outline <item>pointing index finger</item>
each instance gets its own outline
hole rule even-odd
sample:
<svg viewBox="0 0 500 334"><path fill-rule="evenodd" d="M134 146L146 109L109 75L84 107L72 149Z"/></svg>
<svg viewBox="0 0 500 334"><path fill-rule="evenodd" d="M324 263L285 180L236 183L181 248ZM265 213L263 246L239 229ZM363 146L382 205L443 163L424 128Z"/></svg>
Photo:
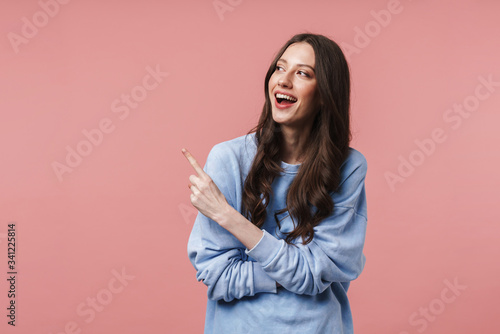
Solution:
<svg viewBox="0 0 500 334"><path fill-rule="evenodd" d="M184 155L188 160L189 162L198 174L200 176L205 174L205 173L191 153L184 148L183 147L182 151Z"/></svg>

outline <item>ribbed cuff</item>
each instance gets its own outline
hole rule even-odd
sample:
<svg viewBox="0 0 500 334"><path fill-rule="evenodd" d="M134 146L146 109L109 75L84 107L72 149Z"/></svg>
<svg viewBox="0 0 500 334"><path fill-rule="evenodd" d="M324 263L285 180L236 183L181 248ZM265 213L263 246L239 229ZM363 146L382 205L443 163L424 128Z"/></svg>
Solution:
<svg viewBox="0 0 500 334"><path fill-rule="evenodd" d="M277 293L276 281L267 274L263 269L259 262L251 262L253 263L254 287L255 293L265 292L272 293Z"/></svg>
<svg viewBox="0 0 500 334"><path fill-rule="evenodd" d="M263 233L262 236L256 245L254 245L254 247L250 250L246 249L245 251L248 256L248 253L246 252L249 252L253 250L253 248L254 250L256 246L261 242L264 237L265 233ZM264 232L265 232L265 230L261 230Z"/></svg>
<svg viewBox="0 0 500 334"><path fill-rule="evenodd" d="M283 241L276 238L269 233L265 230L263 230L264 234L258 243L250 250L246 249L245 253L260 263L262 267L264 267L273 260L283 246Z"/></svg>

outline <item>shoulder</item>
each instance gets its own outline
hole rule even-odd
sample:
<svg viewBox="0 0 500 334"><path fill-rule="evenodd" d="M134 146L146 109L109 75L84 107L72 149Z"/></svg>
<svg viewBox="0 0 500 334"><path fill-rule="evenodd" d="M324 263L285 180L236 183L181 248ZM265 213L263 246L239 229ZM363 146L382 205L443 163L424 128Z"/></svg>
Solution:
<svg viewBox="0 0 500 334"><path fill-rule="evenodd" d="M252 134L247 134L228 140L215 144L210 151L207 160L210 158L214 158L220 161L224 161L228 162L235 161L240 161L252 158L256 148L255 137L255 133L250 133Z"/></svg>
<svg viewBox="0 0 500 334"><path fill-rule="evenodd" d="M356 149L350 147L348 156L340 168L341 179L338 188L333 193L334 202L341 206L352 207L356 204L358 196L362 194L364 189L364 184L367 172L367 161L364 155Z"/></svg>
<svg viewBox="0 0 500 334"><path fill-rule="evenodd" d="M341 166L341 170L346 174L349 174L355 172L362 173L366 174L367 170L367 161L365 157L361 152L354 148L349 147L349 153L346 159Z"/></svg>
<svg viewBox="0 0 500 334"><path fill-rule="evenodd" d="M250 134L241 136L215 144L209 152L204 169L214 181L226 197L226 198L234 208L238 207L237 199L242 190L242 185L250 167L256 152L256 146L254 140L254 134Z"/></svg>

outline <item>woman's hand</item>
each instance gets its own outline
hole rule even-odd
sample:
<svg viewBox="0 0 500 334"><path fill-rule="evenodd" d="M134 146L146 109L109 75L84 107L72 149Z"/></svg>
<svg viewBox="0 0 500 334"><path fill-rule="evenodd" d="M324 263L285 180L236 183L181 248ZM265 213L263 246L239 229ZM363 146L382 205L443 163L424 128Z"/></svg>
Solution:
<svg viewBox="0 0 500 334"><path fill-rule="evenodd" d="M188 160L198 175L190 175L189 179L191 183L187 185L193 193L190 196L191 202L203 215L219 223L220 220L230 207L225 197L211 178L200 166L192 155L187 150L182 149L183 154Z"/></svg>

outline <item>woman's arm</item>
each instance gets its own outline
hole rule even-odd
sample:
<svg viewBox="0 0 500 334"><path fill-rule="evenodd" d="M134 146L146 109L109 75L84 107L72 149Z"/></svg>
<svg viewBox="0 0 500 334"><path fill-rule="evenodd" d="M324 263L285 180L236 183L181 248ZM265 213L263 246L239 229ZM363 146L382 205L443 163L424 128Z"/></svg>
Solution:
<svg viewBox="0 0 500 334"><path fill-rule="evenodd" d="M255 247L259 241L263 238L263 231L252 223L241 214L228 204L223 211L221 211L219 216L214 219L220 226L224 228L234 236L249 250Z"/></svg>
<svg viewBox="0 0 500 334"><path fill-rule="evenodd" d="M207 286L208 299L230 301L264 292L273 293L277 292L276 282L266 273L258 262L251 260L244 252L245 248L236 238L213 221L199 213L196 219L191 233L189 237L187 250L189 258L196 271L196 278Z"/></svg>
<svg viewBox="0 0 500 334"><path fill-rule="evenodd" d="M219 220L220 214L228 209L223 204L222 196L226 199L228 206L234 209L233 194L236 188L236 181L239 177L231 166L231 157L217 158L225 153L217 144L210 152L203 170L197 166L196 161L188 152L184 153L199 175L203 175L204 181L189 177L198 187L189 187L193 192L191 199L198 207L199 212L194 223L188 242L188 255L191 262L197 272L196 276L198 281L202 281L208 288L207 294L209 299L216 300L222 299L228 301L246 296L252 296L260 292L277 293L276 283L262 268L260 264L245 254L245 246L229 232L218 224L214 219ZM263 236L263 231L254 226L258 231L254 230L249 245L257 243ZM202 196L197 192L199 186L207 196ZM218 194L218 188L216 184L220 186L220 194ZM211 191L207 191L209 183ZM213 179L214 185L209 181ZM198 195L198 199L193 197Z"/></svg>

